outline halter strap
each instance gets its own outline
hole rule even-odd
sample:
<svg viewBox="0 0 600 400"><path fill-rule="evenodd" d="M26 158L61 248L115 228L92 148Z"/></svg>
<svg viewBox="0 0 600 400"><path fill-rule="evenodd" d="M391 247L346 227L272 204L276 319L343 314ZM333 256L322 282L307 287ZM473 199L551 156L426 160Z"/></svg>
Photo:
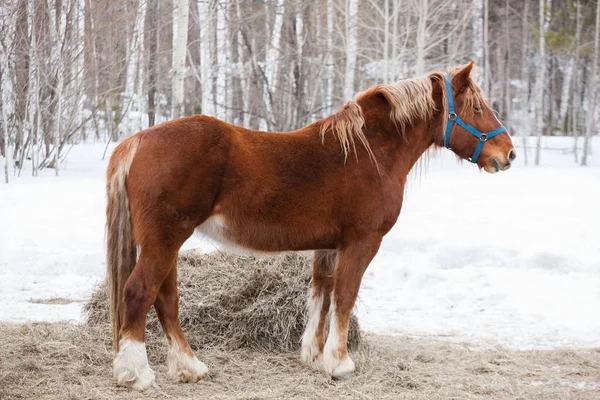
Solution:
<svg viewBox="0 0 600 400"><path fill-rule="evenodd" d="M449 116L448 117L448 121L444 137L444 146L450 150L450 137L455 123L459 125L475 136L480 140L472 156L468 160L473 163L476 163L486 141L491 138L500 134L506 132L506 128L502 126L487 133L483 133L465 122L456 114L455 109L451 83L449 74L445 74L445 83L447 91Z"/></svg>

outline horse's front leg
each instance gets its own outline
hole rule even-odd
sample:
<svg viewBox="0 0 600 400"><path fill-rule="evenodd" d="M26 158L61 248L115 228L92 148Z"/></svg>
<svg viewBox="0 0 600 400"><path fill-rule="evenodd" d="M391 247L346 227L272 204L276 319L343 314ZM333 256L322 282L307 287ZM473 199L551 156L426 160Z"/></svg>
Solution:
<svg viewBox="0 0 600 400"><path fill-rule="evenodd" d="M348 326L352 310L354 306L364 272L377 252L383 235L376 233L368 235L363 235L358 239L351 241L338 252L338 260L334 275L330 324L329 332L323 353L323 367L326 372L336 378L347 376L355 370L355 366L347 351L347 340Z"/></svg>

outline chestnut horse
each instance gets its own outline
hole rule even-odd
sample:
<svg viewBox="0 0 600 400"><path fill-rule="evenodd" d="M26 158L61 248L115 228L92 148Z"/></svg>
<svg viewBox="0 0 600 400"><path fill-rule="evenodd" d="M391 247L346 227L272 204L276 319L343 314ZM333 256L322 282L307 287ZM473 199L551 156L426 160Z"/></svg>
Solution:
<svg viewBox="0 0 600 400"><path fill-rule="evenodd" d="M340 377L350 374L356 368L347 351L347 327L363 274L378 250L383 237L394 225L400 213L407 174L423 153L433 146L447 146L458 156L469 160L489 172L507 169L516 155L511 140L483 98L479 88L471 78L472 62L466 66L394 83L377 85L360 94L337 113L291 133L272 133L249 130L206 116L186 117L154 126L123 141L113 152L107 172L107 244L108 290L110 299L116 355L113 365L117 384L142 390L154 384L154 373L148 364L145 343L146 314L153 304L170 345L167 360L170 379L195 383L207 373L207 368L194 354L182 332L178 316L177 257L180 246L196 231L227 245L262 252L314 250L312 280L308 303L309 315L302 341L301 359L308 363L316 362L329 376ZM330 328L325 341L326 318L330 313Z"/></svg>

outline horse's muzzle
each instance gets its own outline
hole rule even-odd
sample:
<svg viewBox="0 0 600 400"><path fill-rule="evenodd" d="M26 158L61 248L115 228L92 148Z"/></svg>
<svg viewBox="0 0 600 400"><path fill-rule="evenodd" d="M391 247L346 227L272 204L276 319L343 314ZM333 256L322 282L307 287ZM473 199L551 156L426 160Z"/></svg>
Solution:
<svg viewBox="0 0 600 400"><path fill-rule="evenodd" d="M495 168L495 172L504 171L508 170L511 166L511 162L510 161L505 164L499 162L497 159L493 158L492 157L491 162L492 166Z"/></svg>

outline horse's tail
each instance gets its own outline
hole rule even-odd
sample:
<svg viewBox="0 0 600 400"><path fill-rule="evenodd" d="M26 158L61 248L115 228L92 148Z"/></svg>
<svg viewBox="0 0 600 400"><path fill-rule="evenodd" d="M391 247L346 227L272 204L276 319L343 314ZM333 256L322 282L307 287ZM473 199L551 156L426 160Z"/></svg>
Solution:
<svg viewBox="0 0 600 400"><path fill-rule="evenodd" d="M136 263L137 255L137 249L133 234L129 200L127 191L126 180L140 140L140 136L136 135L125 140L113 151L107 170L107 208L106 212L107 218L107 293L109 301L113 333L113 344L115 351L119 351L119 334L123 318L123 298L124 286Z"/></svg>

